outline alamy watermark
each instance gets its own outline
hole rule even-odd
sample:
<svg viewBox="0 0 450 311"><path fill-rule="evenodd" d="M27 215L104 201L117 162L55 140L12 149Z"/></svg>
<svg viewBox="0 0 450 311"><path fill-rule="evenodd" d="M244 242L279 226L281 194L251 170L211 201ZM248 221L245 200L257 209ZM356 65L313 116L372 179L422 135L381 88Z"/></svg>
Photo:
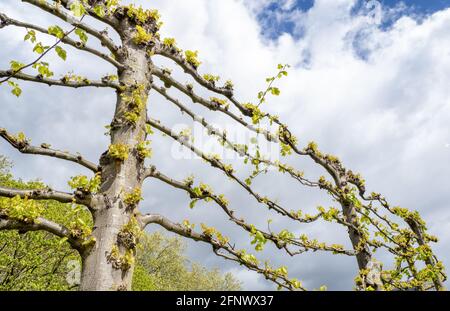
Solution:
<svg viewBox="0 0 450 311"><path fill-rule="evenodd" d="M66 277L66 282L72 287L73 287L80 284L81 276L81 265L79 261L75 260L70 260L67 264L66 266L68 270Z"/></svg>
<svg viewBox="0 0 450 311"><path fill-rule="evenodd" d="M172 144L170 152L173 159L200 159L202 154L209 157L212 156L227 160L241 160L247 158L249 155L253 157L262 157L268 160L275 161L279 160L280 154L280 144L267 140L264 133L270 133L272 138L276 138L276 134L278 129L276 126L258 127L259 134L254 132L255 128L248 130L241 126L233 123L228 123L224 125L210 124L206 127L197 122L190 124L179 123L174 126L171 131L174 137L178 137L177 141ZM199 153L197 153L189 148L194 146Z"/></svg>

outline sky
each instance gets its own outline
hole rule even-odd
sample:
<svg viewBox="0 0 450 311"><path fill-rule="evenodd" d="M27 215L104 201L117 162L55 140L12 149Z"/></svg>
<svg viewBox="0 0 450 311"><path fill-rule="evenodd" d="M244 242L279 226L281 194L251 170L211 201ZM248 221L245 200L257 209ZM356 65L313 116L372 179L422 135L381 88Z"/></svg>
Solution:
<svg viewBox="0 0 450 311"><path fill-rule="evenodd" d="M261 0L170 0L152 0L151 6L160 10L164 23L161 33L163 37L175 37L181 49L200 50L201 73L213 73L234 81L237 97L244 102L255 101L256 94L265 87L265 78L273 74L278 63L290 63L289 76L278 82L280 97L270 99L263 108L280 116L303 145L312 140L316 141L322 150L338 155L345 165L364 176L369 190L383 193L393 205L400 205L421 212L432 233L441 238L435 250L446 266L450 266L450 133L450 35L450 1L372 1L368 4L352 0L281 1ZM104 127L110 123L114 110L114 92L107 90L73 90L22 83L23 95L17 100L6 86L0 86L0 126L12 132L24 131L36 144L46 142L59 149L79 152L95 162L109 144ZM333 243L350 245L344 229L321 223L306 227L287 222L266 211L226 178L180 149L169 138L154 134L152 145L154 154L150 162L168 175L181 180L194 172L197 181L204 181L226 195L234 209L255 225L265 226L268 218L273 218L273 226L280 230L285 228ZM258 257L269 260L276 266L287 264L290 276L299 278L309 290L326 284L330 290L351 290L357 270L354 258L312 253L291 258L268 246ZM174 190L155 180L149 180L144 187L143 211L164 213L177 222L187 218L194 222L217 226L239 246L251 249L249 236L226 222L221 212L211 204L200 203L192 210L188 209L189 199L183 192ZM71 176L89 173L75 165L59 160L20 154L0 140L0 152L14 161L13 174L26 180L39 178L56 189L68 190L67 181ZM313 213L317 205L333 204L323 193L308 190L273 172L254 182L257 190L280 200L283 205ZM236 275L248 290L269 290L275 287L254 273L216 257L206 245L189 241L188 254L194 260ZM68 59L65 64L52 54L49 59L57 76L69 71L95 78L112 72L111 66L88 55L69 49ZM23 42L24 30L9 28L0 30L0 69L8 68L11 58L25 62L32 59L31 46ZM155 94L151 94L148 105L150 115L175 128L193 127L191 121ZM0 2L0 11L44 26L55 24L57 20L25 4L8 0ZM229 120L195 106L172 89L171 93L214 122L232 130L236 128ZM308 162L293 157L286 159L313 176L320 173ZM174 69L171 62L155 56L154 62ZM179 69L172 73L180 81L190 81ZM240 169L237 159L225 158ZM148 7L149 1L135 1Z"/></svg>

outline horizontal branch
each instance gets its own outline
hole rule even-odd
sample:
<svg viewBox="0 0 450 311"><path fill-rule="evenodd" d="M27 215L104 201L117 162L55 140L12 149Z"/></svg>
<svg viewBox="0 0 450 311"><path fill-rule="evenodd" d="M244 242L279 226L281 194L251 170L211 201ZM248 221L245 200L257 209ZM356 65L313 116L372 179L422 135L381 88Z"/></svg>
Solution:
<svg viewBox="0 0 450 311"><path fill-rule="evenodd" d="M181 225L173 222L161 215L157 214L149 214L141 216L140 220L144 227L148 225L153 223L158 224L165 228L167 230L172 232L177 233L185 237L188 237L196 241L206 241L206 237L201 234L194 232L188 228ZM219 247L219 245L216 246Z"/></svg>
<svg viewBox="0 0 450 311"><path fill-rule="evenodd" d="M49 86L58 86L74 88L91 87L112 88L117 89L120 87L117 83L109 81L100 81L90 80L86 79L81 81L75 81L67 80L63 78L59 80L42 77L41 75L31 75L19 72L14 72L10 70L4 71L0 69L0 77L9 77L20 80L46 84Z"/></svg>
<svg viewBox="0 0 450 311"><path fill-rule="evenodd" d="M198 72L196 68L189 63L185 58L179 50L167 46L158 41L155 47L155 54L163 56L173 61L177 64L196 81L196 82L214 92L225 96L230 98L233 94L233 90L229 88L222 87L218 87L209 81L205 80Z"/></svg>
<svg viewBox="0 0 450 311"><path fill-rule="evenodd" d="M115 44L110 38L103 33L82 22L78 20L68 13L62 9L62 5L55 3L52 5L45 1L39 0L22 0L22 1L33 5L38 7L43 10L49 13L78 28L82 29L99 40L103 46L107 47L112 54L116 55L119 48Z"/></svg>
<svg viewBox="0 0 450 311"><path fill-rule="evenodd" d="M0 127L0 137L4 138L6 141L20 152L24 154L32 154L48 156L73 162L81 165L95 173L99 171L99 166L85 159L80 155L74 155L69 153L69 152L52 149L48 146L44 144L39 147L30 145L26 139L22 140L9 133L4 129Z"/></svg>
<svg viewBox="0 0 450 311"><path fill-rule="evenodd" d="M303 150L297 149L296 140L291 134L287 126L276 117L249 106L240 104L233 96L232 87L216 87L215 82L207 80L198 73L197 67L188 62L179 49L158 42L155 49L155 53L171 59L175 62L198 83L208 90L227 97L246 117L255 117L259 120L267 118L279 126L278 137L280 141L298 155L308 157L327 171L334 181L334 185L325 180L325 177L321 177L319 188L327 190L341 206L345 218L337 221L348 227L349 233L354 249L358 251L357 259L360 269L365 269L372 261L372 254L368 246L372 246L376 249L382 246L387 248L392 253L409 262L415 256L415 252L405 251L415 239L421 247L424 241L420 241L421 234L415 231L414 224L410 223L410 219L414 219L407 210L402 217L407 223L411 230L400 230L397 225L378 213L377 208L372 206L372 202L378 201L384 208L392 214L397 214L378 193L365 197L365 188L364 181L360 176L345 168L335 156L321 154L313 143ZM368 220L385 239L390 241L397 246L393 248L378 240L369 240L360 223L364 219ZM376 220L372 219L369 213L373 213L378 218L387 223L390 228L397 233L389 236ZM169 81L170 75L165 71L155 73L167 86L185 87L179 84L174 84ZM439 270L440 268L434 255L431 253L424 261L429 266ZM435 288L439 290L442 286L441 276L431 278ZM352 193L354 185L360 196L364 201L369 201L369 205L363 205ZM397 234L401 236L406 236L408 247L399 242ZM410 271L416 280L414 264ZM441 270L439 271L444 281L447 277ZM360 219L355 215L361 214ZM417 222L424 222L419 218ZM410 235L416 237L411 240ZM192 91L191 87L185 90Z"/></svg>
<svg viewBox="0 0 450 311"><path fill-rule="evenodd" d="M0 197L5 197L12 198L18 196L22 198L26 198L36 200L55 200L62 203L68 203L77 202L76 197L74 194L63 192L53 190L49 188L39 189L25 190L8 188L4 187L0 187Z"/></svg>
<svg viewBox="0 0 450 311"><path fill-rule="evenodd" d="M183 69L185 73L189 74L196 82L210 91L222 95L226 97L232 102L234 106L238 108L245 116L250 117L252 116L252 112L241 104L234 97L234 92L232 88L222 87L218 87L213 82L206 80L203 76L198 73L197 69L188 62L186 60L180 52L176 49L166 46L159 41L155 48L155 54L165 57L170 59L179 65Z"/></svg>
<svg viewBox="0 0 450 311"><path fill-rule="evenodd" d="M14 198L15 197L25 198L35 200L53 200L57 201L61 203L74 203L86 206L91 212L94 208L92 202L92 201L99 198L97 196L79 191L72 193L63 192L54 190L50 188L34 189L29 190L9 188L0 186L0 197Z"/></svg>
<svg viewBox="0 0 450 311"><path fill-rule="evenodd" d="M305 290L299 282L295 287L295 283L287 277L287 275L278 273L276 270L268 269L267 267L261 268L257 262L245 259L245 254L238 251L228 242L218 240L211 235L205 233L201 234L194 231L190 228L171 221L162 215L154 214L149 214L147 215L141 216L141 221L144 225L153 224L157 224L169 231L193 240L204 242L211 245L215 254L228 260L233 261L245 266L249 269L265 276L265 278L273 282L279 286L288 290ZM221 250L225 251L225 254L220 252Z"/></svg>
<svg viewBox="0 0 450 311"><path fill-rule="evenodd" d="M309 223L315 221L321 217L321 213L317 214L317 215L305 218L301 217L295 212L291 212L287 210L279 204L274 201L262 196L256 192L247 184L234 174L233 170L228 167L218 159L209 156L181 137L170 129L166 127L156 120L148 119L147 124L173 139L183 146L190 150L210 164L211 166L220 170L227 176L236 182L260 203L265 204L268 208L273 210L280 214L288 217L294 220L304 223Z"/></svg>
<svg viewBox="0 0 450 311"><path fill-rule="evenodd" d="M276 163L272 161L260 157L256 158L243 148L237 144L231 141L227 137L226 132L214 127L203 117L195 113L186 106L176 99L168 94L166 89L162 87L152 84L152 89L156 90L159 94L178 107L182 112L187 114L193 121L201 124L211 135L215 135L217 137L235 152L242 156L246 156L250 161L256 160L260 163L286 171L290 176L299 182L303 185L311 187L319 187L318 182L314 182L307 179L303 177L303 172L295 171L286 164L280 163Z"/></svg>
<svg viewBox="0 0 450 311"><path fill-rule="evenodd" d="M5 218L1 218L6 216L0 216L0 230L17 230L22 233L24 232L37 231L45 231L55 235L61 238L66 238L71 247L81 252L83 248L83 241L79 239L73 237L69 229L62 225L46 219L42 217L36 218L33 223L28 223L16 220Z"/></svg>
<svg viewBox="0 0 450 311"><path fill-rule="evenodd" d="M327 191L337 200L341 199L340 193L333 188L319 183L310 181L304 178L302 172L295 171L286 164L274 163L269 160L261 158L255 158L238 146L229 141L226 136L226 133L219 130L210 125L206 120L206 119L197 115L179 101L168 94L165 88L152 85L155 90L169 101L176 105L182 112L187 114L195 121L200 123L207 129L209 133L218 137L236 152L239 154L247 156L251 160L256 160L261 163L278 168L288 173L293 178L298 181L303 185L314 187L318 187ZM329 166L328 170L331 175L338 175L336 169L332 168L328 160L320 157L312 153L311 156L319 164L324 167ZM392 230L395 226L387 219L378 214L377 211L369 206L363 206L367 209L374 213L379 218L388 223ZM376 223L370 217L369 219L373 226L389 240L396 244L394 240L385 234ZM343 219L334 218L337 222L350 228L357 230L356 226L350 224ZM169 183L173 186L180 188L173 180L165 178L165 182ZM395 250L384 244L387 249L393 253L396 253ZM296 150L303 155L308 155L309 151L300 151ZM265 237L269 239L271 237Z"/></svg>
<svg viewBox="0 0 450 311"><path fill-rule="evenodd" d="M69 45L75 48L92 54L103 59L111 64L117 68L121 69L125 67L120 63L110 56L86 45L86 44L82 42L76 41L67 36L66 36L61 39L62 43ZM27 29L32 29L41 33L48 35L48 30L42 27L32 24L13 19L2 13L0 13L0 28L6 26L11 25Z"/></svg>
<svg viewBox="0 0 450 311"><path fill-rule="evenodd" d="M103 1L94 1L94 5L97 6L102 6L104 10L104 14L101 15L101 16L94 11L91 6L86 6L85 4L85 8L88 14L92 17L110 26L115 30L118 31L120 26L120 21L113 15L107 13L107 8ZM70 9L70 3L73 1L69 0L51 0L54 2L58 2L62 4L66 9Z"/></svg>
<svg viewBox="0 0 450 311"><path fill-rule="evenodd" d="M267 232L247 223L244 218L238 217L234 214L236 213L228 207L228 203L222 198L208 191L206 191L200 195L194 191L191 184L175 180L165 175L152 166L153 167L148 168L146 173L147 177L153 177L173 187L183 190L188 193L191 199L198 200L211 199L218 205L229 218L234 223L248 232L253 234L257 231L263 235L265 239L272 242L280 249L284 249L291 256L297 255L309 251L326 251L338 254L342 254L350 256L355 256L357 252L350 250L346 250L342 247L333 246L329 246L324 243L310 243L294 237L292 238L281 239L278 235L271 232ZM290 245L298 247L300 249L294 252L289 249Z"/></svg>
<svg viewBox="0 0 450 311"><path fill-rule="evenodd" d="M277 137L273 134L266 130L259 128L257 128L250 123L246 121L243 117L237 115L232 112L227 108L211 100L208 100L198 95L191 89L183 85L176 80L171 77L170 74L165 72L157 66L152 64L151 67L153 75L157 77L167 85L174 87L186 95L191 98L194 103L198 103L207 108L213 111L219 111L225 114L251 131L259 134L263 134L267 140L272 142L277 141Z"/></svg>
<svg viewBox="0 0 450 311"><path fill-rule="evenodd" d="M227 176L236 182L252 196L258 201L256 202L266 205L271 210L275 211L279 214L301 223L310 223L316 221L322 217L323 213L321 212L313 216L309 215L304 216L300 215L294 211L289 211L285 208L275 201L267 197L264 197L259 194L238 177L234 174L233 170L228 169L227 166L217 159L207 155L184 139L177 134L172 132L170 129L162 125L159 121L148 119L148 124L159 131L173 139L183 146L190 150L210 164L213 167L219 169ZM333 219L336 223L346 227L354 233L363 235L364 231L358 224L351 221L346 220L347 216L341 217L334 215ZM365 243L376 248L383 246L390 250L394 250L384 243L377 241L378 245L370 241L366 241ZM354 250L358 256L361 252L359 248L355 247ZM340 203L346 206L341 201Z"/></svg>

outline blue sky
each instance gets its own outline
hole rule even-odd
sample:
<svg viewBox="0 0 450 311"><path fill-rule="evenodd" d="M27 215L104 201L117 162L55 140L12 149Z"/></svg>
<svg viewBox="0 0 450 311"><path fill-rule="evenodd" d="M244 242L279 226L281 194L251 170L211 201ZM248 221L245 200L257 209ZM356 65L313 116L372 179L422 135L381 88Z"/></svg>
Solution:
<svg viewBox="0 0 450 311"><path fill-rule="evenodd" d="M265 36L274 39L283 33L293 33L294 31L295 24L293 20L286 20L280 21L275 19L274 16L281 13L291 13L299 10L305 12L309 10L314 4L314 0L294 0L292 6L288 9L282 7L288 1L273 1L258 14L258 17L262 25L262 31ZM425 16L450 7L450 0L405 0L401 1L393 0L379 0L383 7L393 8L403 3L407 8L405 12L409 14L415 14ZM354 12L359 12L369 0L359 0L354 8ZM384 20L381 26L382 28L389 27L395 21L395 17L394 20ZM397 19L400 15L396 15Z"/></svg>
<svg viewBox="0 0 450 311"><path fill-rule="evenodd" d="M418 11L430 13L446 8L450 7L450 0L405 0L401 1L395 0L380 0L381 4L391 6L391 7L396 5L400 2L404 3L408 6L412 6L416 7ZM307 10L313 6L315 0L296 0L294 7L304 10ZM280 7L280 2L273 2L268 9L276 9ZM366 2L364 1L358 1L361 2Z"/></svg>
<svg viewBox="0 0 450 311"><path fill-rule="evenodd" d="M450 1L448 0L403 0L404 3L409 6L413 6L417 8L418 11L425 13L430 13L450 7ZM387 5L392 6L396 5L399 1L393 0L384 0L380 3Z"/></svg>

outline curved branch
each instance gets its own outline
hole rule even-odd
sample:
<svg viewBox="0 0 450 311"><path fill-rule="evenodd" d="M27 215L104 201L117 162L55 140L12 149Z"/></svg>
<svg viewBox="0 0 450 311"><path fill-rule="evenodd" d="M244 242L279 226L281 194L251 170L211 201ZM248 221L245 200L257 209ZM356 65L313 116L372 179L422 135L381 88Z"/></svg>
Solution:
<svg viewBox="0 0 450 311"><path fill-rule="evenodd" d="M196 68L186 61L181 52L171 47L166 46L160 42L157 42L154 50L156 55L160 55L170 59L180 66L184 71L193 77L195 81L209 90L227 97L231 97L233 94L233 90L229 88L215 86L214 84L204 79L198 72Z"/></svg>
<svg viewBox="0 0 450 311"><path fill-rule="evenodd" d="M173 179L165 175L157 170L156 167L153 166L147 169L146 175L157 179L169 185L182 190L188 193L191 199L200 200L206 199L208 198L214 201L221 208L231 221L245 230L250 233L260 232L264 237L266 239L274 243L277 248L285 250L290 256L301 254L310 250L315 251L326 251L338 254L342 254L350 256L356 256L356 251L346 250L342 247L337 247L336 245L328 246L324 242L320 248L318 242L315 244L295 238L280 239L277 234L259 229L249 224L242 218L236 217L234 211L228 207L228 203L221 198L221 197L209 192L199 195L195 192L191 185ZM294 252L289 249L289 244L300 248L300 250Z"/></svg>
<svg viewBox="0 0 450 311"><path fill-rule="evenodd" d="M66 36L61 39L61 42L71 46L75 48L92 54L103 59L119 69L123 69L124 67L123 65L110 56L95 49L87 46L83 42L76 41L67 36ZM2 13L0 13L0 21L1 23L0 28L6 26L11 25L19 27L28 29L32 29L44 34L49 35L48 30L44 28L30 23L26 23L18 20L13 19Z"/></svg>
<svg viewBox="0 0 450 311"><path fill-rule="evenodd" d="M269 209L273 209L278 213L300 222L305 223L313 222L320 218L321 213L314 216L304 218L300 216L295 212L290 212L274 201L257 193L248 185L233 173L232 169L228 169L220 160L210 157L181 137L177 134L173 133L170 129L161 124L159 121L148 119L147 123L161 132L169 136L183 146L190 150L210 164L211 166L221 170L224 174L232 179L236 182L260 203L265 204Z"/></svg>
<svg viewBox="0 0 450 311"><path fill-rule="evenodd" d="M42 217L37 217L33 223L28 223L16 220L6 218L2 219L5 216L0 215L0 230L18 230L19 232L40 231L45 231L53 234L61 238L65 238L72 248L77 249L80 253L84 248L83 243L84 241L73 237L69 229L62 225L46 219Z"/></svg>
<svg viewBox="0 0 450 311"><path fill-rule="evenodd" d="M29 145L29 142L25 140L21 140L7 132L6 129L0 128L0 137L2 137L10 144L19 151L24 154L34 154L47 156L61 159L77 163L87 168L95 173L99 171L99 166L85 159L80 155L74 155L67 152L58 150L52 149L48 146L44 144L40 147L34 146Z"/></svg>
<svg viewBox="0 0 450 311"><path fill-rule="evenodd" d="M104 14L103 16L99 16L97 13L96 14L92 8L93 7L88 7L84 6L88 14L92 17L110 26L119 33L119 28L120 22L114 15L108 14ZM64 5L65 8L68 9L71 2L72 1L64 0L51 0L54 2L59 2ZM106 12L106 7L103 2L105 1L102 1L97 3L94 2L95 5L102 5Z"/></svg>
<svg viewBox="0 0 450 311"><path fill-rule="evenodd" d="M174 98L168 94L166 89L162 87L152 84L152 89L156 90L156 91L170 102L177 106L181 111L191 117L192 120L201 124L208 132L222 140L226 145L239 155L248 157L249 160L256 160L259 162L276 168L283 169L293 178L299 182L303 185L311 187L319 187L319 183L311 181L303 177L303 172L297 171L292 170L294 169L288 169L289 165L281 163L276 163L267 159L261 158L256 158L243 148L235 143L234 143L227 138L226 132L214 127L203 117L196 114L178 100Z"/></svg>
<svg viewBox="0 0 450 311"><path fill-rule="evenodd" d="M49 188L28 190L15 189L3 187L0 187L0 196L5 197L12 198L18 196L22 198L26 198L36 200L55 200L62 203L71 203L77 201L76 197L74 194L57 191L53 190Z"/></svg>
<svg viewBox="0 0 450 311"><path fill-rule="evenodd" d="M160 42L158 42L155 47L155 54L165 57L170 59L176 63L198 83L210 91L222 95L226 97L232 102L234 106L238 108L242 114L248 117L252 117L252 112L241 104L239 101L234 98L234 92L232 88L222 87L218 87L213 83L204 79L198 72L196 68L186 61L182 54L177 50L173 48L166 46Z"/></svg>
<svg viewBox="0 0 450 311"><path fill-rule="evenodd" d="M210 100L208 100L194 93L192 89L190 89L183 85L166 73L161 69L155 65L151 64L150 66L153 75L157 77L167 85L173 86L177 89L191 98L194 103L198 103L207 108L213 111L219 111L225 114L248 129L256 133L263 134L267 140L273 142L277 141L277 137L268 131L260 128L257 128L247 121L242 117L235 114L225 107L222 107L221 105Z"/></svg>
<svg viewBox="0 0 450 311"><path fill-rule="evenodd" d="M25 65L21 65L20 68L9 73L7 77L1 80L0 83L1 84L7 81L25 69L30 67L36 64L48 53L52 50L56 48L62 41L63 38L69 36L72 32L76 30L76 27L73 27L72 29L64 33L63 37L58 39L54 44L45 49L45 51L40 54L37 58L30 62Z"/></svg>
<svg viewBox="0 0 450 311"><path fill-rule="evenodd" d="M53 5L51 5L45 1L37 0L21 0L24 2L34 5L51 14L78 28L82 29L99 40L103 46L107 47L114 55L117 55L118 49L119 49L112 40L107 36L101 32L78 20L60 8L60 4L56 3Z"/></svg>
<svg viewBox="0 0 450 311"><path fill-rule="evenodd" d="M66 80L63 78L59 80L46 78L39 75L31 75L19 72L13 72L9 70L7 71L0 70L0 77L10 77L15 79L33 82L45 84L49 86L60 86L73 88L90 87L98 87L105 88L107 87L116 89L120 88L118 84L107 80L103 81L99 81L83 80L82 82Z"/></svg>

